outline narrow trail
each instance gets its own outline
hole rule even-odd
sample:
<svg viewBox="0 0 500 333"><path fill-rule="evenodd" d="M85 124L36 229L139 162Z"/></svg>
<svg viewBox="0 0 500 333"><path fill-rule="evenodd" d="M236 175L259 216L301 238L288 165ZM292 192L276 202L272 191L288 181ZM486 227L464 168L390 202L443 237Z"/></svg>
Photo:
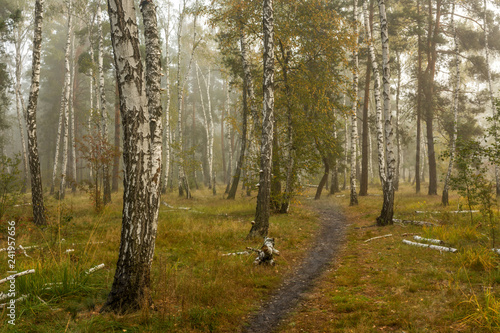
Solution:
<svg viewBox="0 0 500 333"><path fill-rule="evenodd" d="M269 333L277 329L280 323L291 311L295 309L303 295L312 288L314 284L320 276L333 262L338 253L343 242L347 223L345 218L340 211L340 208L329 200L313 201L311 205L314 211L318 212L321 223L321 227L318 234L314 240L312 245L303 261L294 272L286 279L282 285L261 308L257 313L250 317L249 322L242 328L242 332L247 333Z"/></svg>

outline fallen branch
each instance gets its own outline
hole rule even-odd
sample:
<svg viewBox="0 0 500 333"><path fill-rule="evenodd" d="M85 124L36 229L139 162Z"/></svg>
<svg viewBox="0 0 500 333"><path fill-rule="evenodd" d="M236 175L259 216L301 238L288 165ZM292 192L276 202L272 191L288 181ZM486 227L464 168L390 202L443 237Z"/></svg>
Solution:
<svg viewBox="0 0 500 333"><path fill-rule="evenodd" d="M462 210L458 211L451 211L448 213L477 213L481 211L478 210Z"/></svg>
<svg viewBox="0 0 500 333"><path fill-rule="evenodd" d="M410 245L422 247L425 247L441 251L450 252L454 253L458 251L458 250L454 248L446 247L435 245L420 243L412 242L407 240L403 240L403 243Z"/></svg>
<svg viewBox="0 0 500 333"><path fill-rule="evenodd" d="M392 234L386 234L388 235L379 236L368 239L364 241L365 243L369 242L373 240L379 239L381 238L392 237Z"/></svg>
<svg viewBox="0 0 500 333"><path fill-rule="evenodd" d="M25 248L23 247L21 246L23 245L19 245L19 249L22 250L23 254L27 257L31 258L32 257L28 255Z"/></svg>
<svg viewBox="0 0 500 333"><path fill-rule="evenodd" d="M279 257L279 251L274 248L274 238L270 238L266 237L264 240L264 243L260 249L256 249L249 247L246 249L256 252L258 255L254 261L254 265L261 264L274 265L275 263L274 262L273 255L278 255Z"/></svg>
<svg viewBox="0 0 500 333"><path fill-rule="evenodd" d="M393 219L394 224L395 223L408 224L424 226L436 226L438 225L430 222L421 221L409 220Z"/></svg>
<svg viewBox="0 0 500 333"><path fill-rule="evenodd" d="M31 269L26 271L25 271L11 275L8 277L0 280L0 284L4 283L12 279L29 274L35 273L35 269Z"/></svg>
<svg viewBox="0 0 500 333"><path fill-rule="evenodd" d="M231 253L223 254L220 256L226 256L241 255L250 254L250 252L246 251L241 251L243 252L239 252Z"/></svg>
<svg viewBox="0 0 500 333"><path fill-rule="evenodd" d="M35 248L39 247L35 245L33 246L23 247L22 245L19 245L17 249L20 250L26 250L34 248ZM9 249L7 248L1 248L0 251L1 252L7 251Z"/></svg>
<svg viewBox="0 0 500 333"><path fill-rule="evenodd" d="M88 275L92 273L105 267L105 264L103 263L101 264L91 268L85 272Z"/></svg>
<svg viewBox="0 0 500 333"><path fill-rule="evenodd" d="M443 244L445 243L441 240L435 239L424 238L419 236L414 236L414 239L418 241L422 242L422 241L435 244Z"/></svg>
<svg viewBox="0 0 500 333"><path fill-rule="evenodd" d="M415 211L415 213L420 214L428 214L426 213L433 214L439 214L443 212L437 211Z"/></svg>

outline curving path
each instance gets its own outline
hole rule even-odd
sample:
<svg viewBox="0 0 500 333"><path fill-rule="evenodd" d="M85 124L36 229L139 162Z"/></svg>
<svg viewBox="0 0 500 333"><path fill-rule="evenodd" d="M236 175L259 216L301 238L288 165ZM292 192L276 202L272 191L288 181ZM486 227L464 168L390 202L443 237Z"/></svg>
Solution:
<svg viewBox="0 0 500 333"><path fill-rule="evenodd" d="M293 274L287 278L283 284L267 303L263 305L259 311L251 317L248 323L242 328L242 332L249 333L269 333L274 331L287 314L294 310L303 295L310 290L316 281L325 270L332 264L344 241L345 230L347 225L345 218L340 211L339 207L335 205L329 200L314 201L311 206L319 213L322 226L316 238L313 242L313 246L308 252L307 256Z"/></svg>

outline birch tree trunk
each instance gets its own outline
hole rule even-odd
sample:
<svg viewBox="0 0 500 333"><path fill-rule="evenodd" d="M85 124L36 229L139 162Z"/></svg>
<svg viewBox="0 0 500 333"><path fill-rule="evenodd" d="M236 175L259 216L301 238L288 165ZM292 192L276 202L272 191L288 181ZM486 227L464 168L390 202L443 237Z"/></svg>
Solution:
<svg viewBox="0 0 500 333"><path fill-rule="evenodd" d="M377 219L377 225L387 225L393 223L394 195L394 188L393 184L394 178L396 161L395 157L393 141L393 133L392 120L393 116L391 112L390 85L390 71L389 62L390 58L389 51L389 39L385 4L385 0L378 0L379 8L382 49L383 88L384 110L385 150L387 172L386 176L386 180L383 185L383 204L381 214Z"/></svg>
<svg viewBox="0 0 500 333"><path fill-rule="evenodd" d="M98 1L96 19L97 17L98 43L98 65L99 85L100 107L100 121L102 132L101 134L104 142L108 143L108 127L107 123L108 115L106 106L105 85L103 65L103 58L104 52L103 41L101 5L100 1ZM102 172L103 182L103 204L105 205L111 201L111 189L109 167L108 163L104 163Z"/></svg>
<svg viewBox="0 0 500 333"><path fill-rule="evenodd" d="M416 194L419 194L421 189L420 178L420 171L421 131L421 116L422 112L421 108L422 102L421 97L422 99L422 50L420 14L420 0L417 0L417 21L418 39L417 41L418 45L417 56L418 60L417 75L417 103L416 114L417 112L416 121L416 142L415 165L415 178Z"/></svg>
<svg viewBox="0 0 500 333"><path fill-rule="evenodd" d="M110 20L112 41L120 98L120 107L124 132L124 142L123 157L125 169L124 182L123 212L120 251L111 292L101 311L110 311L121 313L136 310L151 303L150 281L151 267L154 251L157 226L161 157L161 137L161 120L158 113L162 114L159 99L160 69L157 60L160 55L156 24L155 5L150 1L143 2L142 6L147 50L147 74L148 96L146 101L143 67L141 62L134 0L108 0L108 9Z"/></svg>
<svg viewBox="0 0 500 333"><path fill-rule="evenodd" d="M114 143L115 153L113 162L112 183L112 191L117 193L118 189L119 176L120 154L120 105L118 89L118 85L115 83L115 103L114 136Z"/></svg>
<svg viewBox="0 0 500 333"><path fill-rule="evenodd" d="M357 5L357 0L354 0L353 15L354 34L356 39L353 54L353 60L354 64L353 73L353 82L352 86L353 92L353 97L351 115L351 133L350 137L351 147L350 156L351 160L350 181L350 206L358 205L358 200L356 190L356 156L358 135L357 126L357 118L358 96L358 73L359 69L358 66L358 38Z"/></svg>
<svg viewBox="0 0 500 333"><path fill-rule="evenodd" d="M204 124L205 127L206 141L207 163L208 167L208 175L209 173L208 182L208 189L212 188L212 165L211 146L210 148L211 142L211 125L208 119L207 115L207 111L205 107L205 103L199 77L199 72L200 70L198 65L196 63L196 73L198 88L200 95ZM205 79L205 85L207 85L207 91L208 89L208 84ZM208 97L209 99L209 94Z"/></svg>
<svg viewBox="0 0 500 333"><path fill-rule="evenodd" d="M442 203L445 207L449 205L449 199L448 195L449 187L449 182L454 162L456 150L456 143L458 132L457 126L458 124L458 105L460 89L460 70L459 49L456 28L454 23L455 3L454 1L452 5L451 21L451 25L453 36L454 43L455 61L455 67L456 71L455 74L453 106L453 131L450 146L450 159L447 172L444 183L444 187L442 195Z"/></svg>
<svg viewBox="0 0 500 333"><path fill-rule="evenodd" d="M55 153L53 170L52 177L52 182L50 192L52 196L54 194L57 175L59 163L60 157L59 159L60 148L61 134L63 129L64 107L64 102L66 86L64 82L61 95L61 102L58 121L58 129L56 138Z"/></svg>
<svg viewBox="0 0 500 333"><path fill-rule="evenodd" d="M26 140L23 115L25 111L23 99L21 91L22 63L22 58L21 54L22 50L22 40L24 37L19 23L14 26L15 32L14 44L15 50L15 71L16 83L15 87L16 109L18 125L20 131L20 135L22 148L23 174L23 178L22 192L25 193L28 186L29 176L28 156L26 148Z"/></svg>
<svg viewBox="0 0 500 333"><path fill-rule="evenodd" d="M75 56L75 37L73 33L72 37L71 48L71 58L72 62L71 67L71 81L70 85L71 89L70 96L70 104L69 108L71 113L70 115L71 139L70 143L71 155L71 172L70 176L72 183L72 193L76 193L77 181L77 168L76 163L77 159L76 154L76 143L75 120L75 86L76 82L75 77L75 69L76 65Z"/></svg>
<svg viewBox="0 0 500 333"><path fill-rule="evenodd" d="M63 145L63 158L61 170L61 174L60 191L59 198L64 200L65 194L66 182L66 178L68 158L68 145L69 141L68 137L69 133L69 104L71 93L71 70L70 65L71 43L72 35L73 31L72 20L72 0L67 0L68 16L68 32L66 44L65 59L65 68L64 97L62 101L63 109L64 128Z"/></svg>
<svg viewBox="0 0 500 333"><path fill-rule="evenodd" d="M397 191L399 188L399 182L400 166L402 155L401 155L400 132L399 125L400 113L399 104L400 100L401 80L401 71L402 73L401 64L401 60L400 53L396 51L396 55L398 67L398 78L396 92L396 101L395 105L396 111L395 119L396 133L396 142L397 156L397 160L395 168L394 183L394 189Z"/></svg>
<svg viewBox="0 0 500 333"><path fill-rule="evenodd" d="M263 79L263 113L264 115L262 127L261 156L261 165L259 185L255 221L247 237L247 238L262 237L266 237L268 233L270 210L270 191L271 181L272 159L274 114L274 34L273 11L273 0L264 0L263 7L263 25L264 45L263 66L264 70Z"/></svg>
<svg viewBox="0 0 500 333"><path fill-rule="evenodd" d="M165 103L164 128L164 141L166 145L165 150L164 175L164 179L162 187L162 193L166 193L166 189L169 181L170 172L171 152L171 147L172 141L170 121L170 103L171 99L170 82L170 49L169 45L170 29L170 3L167 6L167 22L164 28L165 38L165 64L165 78L166 82L165 95L166 102Z"/></svg>
<svg viewBox="0 0 500 333"><path fill-rule="evenodd" d="M364 23L368 41L367 40L374 79L374 96L376 112L376 130L378 158L378 164L379 176L382 187L386 180L386 166L384 152L384 138L382 122L383 121L382 112L382 107L380 87L380 76L373 43L372 30L372 26L370 23L366 0L363 3L364 19Z"/></svg>
<svg viewBox="0 0 500 333"><path fill-rule="evenodd" d="M41 177L37 143L36 120L37 103L39 92L40 68L42 34L43 14L43 10L44 0L36 0L35 4L34 23L33 51L32 60L32 72L30 92L28 106L26 112L27 117L28 145L30 171L31 175L32 201L34 223L39 226L46 224L45 210L43 198L43 191Z"/></svg>
<svg viewBox="0 0 500 333"><path fill-rule="evenodd" d="M493 93L491 73L489 55L489 43L488 39L489 29L487 21L487 0L484 0L484 32L485 38L484 36L485 48L485 58L487 71L489 94L493 120L496 119L496 114L495 101ZM499 166L495 163L495 171L496 191L497 197L500 196L500 170ZM498 137L497 122L498 121L494 120L495 135L495 141L499 142L498 141Z"/></svg>

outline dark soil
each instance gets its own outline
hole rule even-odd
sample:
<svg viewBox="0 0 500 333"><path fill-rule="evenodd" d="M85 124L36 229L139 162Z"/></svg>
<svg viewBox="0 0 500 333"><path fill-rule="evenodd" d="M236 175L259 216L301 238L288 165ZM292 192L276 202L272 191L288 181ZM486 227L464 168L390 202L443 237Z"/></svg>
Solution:
<svg viewBox="0 0 500 333"><path fill-rule="evenodd" d="M242 332L251 333L268 333L273 332L292 310L294 310L304 294L311 289L322 273L327 269L333 265L336 255L340 252L340 248L344 241L345 230L347 225L345 218L342 214L339 207L332 204L330 200L314 201L311 205L312 209L319 213L322 226L306 256L295 272L289 276L283 284L271 298L267 303L262 306L260 310L249 319L249 321L242 330Z"/></svg>

